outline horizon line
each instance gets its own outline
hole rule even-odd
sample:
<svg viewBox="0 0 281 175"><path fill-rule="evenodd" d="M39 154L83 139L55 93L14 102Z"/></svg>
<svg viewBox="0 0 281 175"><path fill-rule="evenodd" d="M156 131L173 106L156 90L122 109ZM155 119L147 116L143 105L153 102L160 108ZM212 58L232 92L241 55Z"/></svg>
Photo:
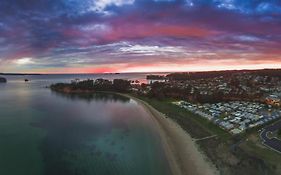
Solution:
<svg viewBox="0 0 281 175"><path fill-rule="evenodd" d="M229 71L246 71L271 70L281 70L281 66L280 68L264 68L250 69L252 68L244 69L226 69L214 70L201 70L195 71L197 70L185 71L159 71L161 72L155 71L151 71L129 72L99 72L95 73L91 72L77 73L56 73L39 73L33 72L29 73L23 72L0 72L0 75L73 75L77 74L76 75L80 74L81 75L86 74L90 75L88 74L127 74L148 73L177 73L194 72L212 72Z"/></svg>

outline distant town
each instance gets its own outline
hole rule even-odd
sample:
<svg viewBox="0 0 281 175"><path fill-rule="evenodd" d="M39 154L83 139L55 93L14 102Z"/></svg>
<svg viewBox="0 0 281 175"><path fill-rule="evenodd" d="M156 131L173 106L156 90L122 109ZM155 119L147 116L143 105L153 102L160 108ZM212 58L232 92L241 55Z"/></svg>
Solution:
<svg viewBox="0 0 281 175"><path fill-rule="evenodd" d="M280 108L281 104L281 70L260 70L256 71L226 71L190 73L179 73L169 74L165 76L150 75L146 77L150 80L150 84L145 88L135 85L134 90L144 94L158 98L172 98L181 99L180 101L176 101L173 103L179 106L213 122L215 124L232 134L238 134L248 129L265 124L280 117L281 117L281 112Z"/></svg>
<svg viewBox="0 0 281 175"><path fill-rule="evenodd" d="M164 97L169 97L183 99L196 103L212 103L234 101L261 102L270 105L280 107L281 85L281 70L277 69L273 70L243 71L223 71L209 72L187 73L175 73L164 76L156 76L150 75L146 77L151 81L145 90L140 87L135 86L140 92L161 98Z"/></svg>

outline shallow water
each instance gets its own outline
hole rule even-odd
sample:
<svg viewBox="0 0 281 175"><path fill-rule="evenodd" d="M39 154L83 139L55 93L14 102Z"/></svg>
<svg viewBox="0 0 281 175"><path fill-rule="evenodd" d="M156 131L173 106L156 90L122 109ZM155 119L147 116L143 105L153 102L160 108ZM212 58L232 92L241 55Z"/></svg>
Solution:
<svg viewBox="0 0 281 175"><path fill-rule="evenodd" d="M160 138L154 127L152 120L143 108L134 101L128 98L112 94L99 93L91 95L64 95L52 92L44 87L52 83L47 79L41 80L39 78L26 84L18 78L14 78L6 84L0 84L0 174L13 175L117 175L161 175L170 174L167 161L160 143Z"/></svg>

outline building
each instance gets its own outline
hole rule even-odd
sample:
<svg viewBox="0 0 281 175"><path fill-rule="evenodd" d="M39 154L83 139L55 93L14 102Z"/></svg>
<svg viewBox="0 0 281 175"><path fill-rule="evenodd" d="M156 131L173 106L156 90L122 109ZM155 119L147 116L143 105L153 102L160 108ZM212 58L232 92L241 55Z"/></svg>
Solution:
<svg viewBox="0 0 281 175"><path fill-rule="evenodd" d="M279 96L275 95L272 95L268 96L265 100L266 104L274 106L276 106L280 107L281 105L281 100Z"/></svg>

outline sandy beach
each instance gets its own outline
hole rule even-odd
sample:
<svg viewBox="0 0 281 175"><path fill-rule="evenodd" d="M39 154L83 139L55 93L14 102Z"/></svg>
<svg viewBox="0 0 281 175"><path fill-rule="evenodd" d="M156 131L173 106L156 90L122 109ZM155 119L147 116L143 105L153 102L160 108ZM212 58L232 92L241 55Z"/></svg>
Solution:
<svg viewBox="0 0 281 175"><path fill-rule="evenodd" d="M156 126L159 131L162 143L168 160L173 174L176 175L215 175L219 174L215 167L207 158L203 153L199 151L198 147L189 134L183 130L180 126L145 102L139 99L135 98L131 96L127 96L134 100L139 104L144 107L144 108L151 116L154 121Z"/></svg>

